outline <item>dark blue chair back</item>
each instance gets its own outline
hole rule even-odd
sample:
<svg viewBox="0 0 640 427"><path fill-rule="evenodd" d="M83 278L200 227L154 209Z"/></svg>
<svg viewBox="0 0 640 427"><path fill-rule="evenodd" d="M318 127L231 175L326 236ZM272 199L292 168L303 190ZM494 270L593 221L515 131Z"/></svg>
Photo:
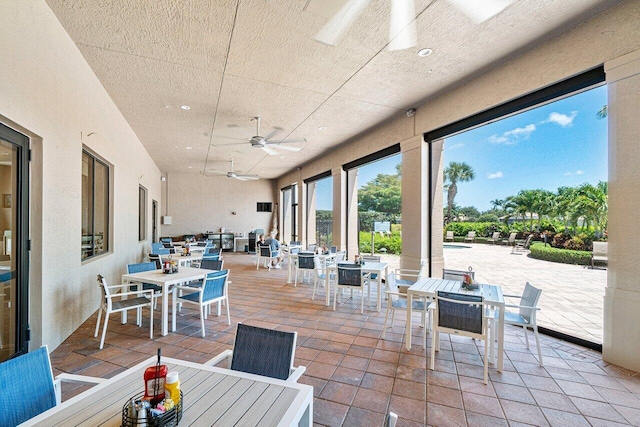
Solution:
<svg viewBox="0 0 640 427"><path fill-rule="evenodd" d="M482 296L462 294L448 292L438 291L438 326L480 334L482 333L483 300ZM453 301L475 302L479 305L461 304ZM441 300L440 298L445 298L452 301Z"/></svg>
<svg viewBox="0 0 640 427"><path fill-rule="evenodd" d="M362 287L362 270L360 265L352 264L338 264L338 284L343 285L355 287Z"/></svg>
<svg viewBox="0 0 640 427"><path fill-rule="evenodd" d="M238 323L231 364L231 369L233 370L285 380L289 377L293 362L296 339L296 332L287 332L262 328Z"/></svg>
<svg viewBox="0 0 640 427"><path fill-rule="evenodd" d="M0 384L4 385L0 396L0 426L15 426L55 406L56 402L55 390L49 356L46 347L42 347L37 350L0 363Z"/></svg>
<svg viewBox="0 0 640 427"><path fill-rule="evenodd" d="M222 270L223 266L224 260L203 259L200 264L200 268L204 269L213 270Z"/></svg>
<svg viewBox="0 0 640 427"><path fill-rule="evenodd" d="M219 253L216 253L212 254L203 254L202 256L202 260L219 260L220 256L220 254Z"/></svg>
<svg viewBox="0 0 640 427"><path fill-rule="evenodd" d="M312 253L299 252L301 253L298 253L298 268L301 269L313 269L315 268L315 264L314 259L315 255Z"/></svg>

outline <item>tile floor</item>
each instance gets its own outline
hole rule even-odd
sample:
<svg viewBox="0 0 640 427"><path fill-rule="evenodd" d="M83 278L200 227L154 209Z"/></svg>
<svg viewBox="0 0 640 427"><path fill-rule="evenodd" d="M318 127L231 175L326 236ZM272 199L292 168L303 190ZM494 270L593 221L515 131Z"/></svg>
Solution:
<svg viewBox="0 0 640 427"><path fill-rule="evenodd" d="M640 375L603 362L599 353L547 337L542 337L544 367L538 366L535 346L527 350L521 330L507 326L505 340L505 371L499 374L490 364L490 384L482 384L482 344L471 340L443 335L435 371L429 371L424 351L419 344L407 352L403 345L404 316L398 314L393 328L388 330L385 340L380 339L385 311L379 313L365 309L364 315L360 314L359 304L345 299L335 312L324 304L323 291L311 301L312 286L306 283L295 288L286 282L286 270L256 270L251 255L224 253L225 266L231 269L230 302L232 325L213 315L206 322L206 338L201 338L198 312L186 306L178 317L178 330L164 337L148 338L148 318L141 329L131 324L121 325L113 315L103 351L98 349L99 339L93 337L96 315L90 318L50 355L55 373L64 372L110 377L154 354L160 346L164 355L202 363L232 345L236 322L299 332L296 364L308 367L300 382L314 386L314 421L316 425L337 426L381 426L388 411L399 413L399 426L497 426L504 425L599 426L640 425ZM63 398L69 398L83 388L65 388ZM415 342L421 343L422 329L416 326L414 332Z"/></svg>

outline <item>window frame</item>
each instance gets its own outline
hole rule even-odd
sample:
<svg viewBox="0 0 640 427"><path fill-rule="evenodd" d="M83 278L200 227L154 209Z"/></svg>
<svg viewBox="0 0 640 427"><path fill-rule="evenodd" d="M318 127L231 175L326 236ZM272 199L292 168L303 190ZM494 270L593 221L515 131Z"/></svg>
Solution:
<svg viewBox="0 0 640 427"><path fill-rule="evenodd" d="M148 190L143 186L139 184L138 199L139 206L138 217L138 241L141 242L147 240L147 198Z"/></svg>
<svg viewBox="0 0 640 427"><path fill-rule="evenodd" d="M93 152L87 148L83 146L82 155L83 163L85 156L89 159L89 168L87 177L90 178L91 188L87 188L86 195L88 200L85 201L85 189L82 190L81 217L83 222L86 215L90 220L91 232L86 234L82 229L81 238L81 261L83 262L108 253L110 248L110 244L112 217L111 209L112 193L111 195L112 185L111 181L112 173L112 166ZM101 236L96 231L96 207L98 198L96 195L96 165L103 167L105 172L103 193L99 196L104 198L103 208L104 226L104 230ZM98 250L97 238L102 236L102 242ZM84 247L86 238L90 243L90 248ZM84 211L86 205L90 212L86 213Z"/></svg>

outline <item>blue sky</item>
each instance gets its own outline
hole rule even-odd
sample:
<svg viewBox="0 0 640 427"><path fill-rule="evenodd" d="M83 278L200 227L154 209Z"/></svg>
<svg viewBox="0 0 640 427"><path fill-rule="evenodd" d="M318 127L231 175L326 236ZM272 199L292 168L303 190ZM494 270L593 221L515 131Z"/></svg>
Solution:
<svg viewBox="0 0 640 427"><path fill-rule="evenodd" d="M468 163L475 171L475 180L459 184L455 203L461 207L473 206L482 211L491 209L490 201L514 195L521 189L545 189L555 192L560 186L574 186L587 182L594 184L607 179L607 129L606 120L597 119L596 114L601 107L607 103L606 85L599 87L466 132L446 139L444 151L444 167L452 161ZM380 174L395 174L395 166L402 160L399 154L359 168L359 188ZM327 178L318 182L317 209L332 209L332 178Z"/></svg>

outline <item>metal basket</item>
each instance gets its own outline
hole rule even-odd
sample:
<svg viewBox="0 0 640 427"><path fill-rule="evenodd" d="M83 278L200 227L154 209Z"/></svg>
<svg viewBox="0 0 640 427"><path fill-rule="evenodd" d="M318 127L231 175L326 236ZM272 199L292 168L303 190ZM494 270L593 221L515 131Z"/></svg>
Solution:
<svg viewBox="0 0 640 427"><path fill-rule="evenodd" d="M123 406L122 413L122 427L138 427L138 426L153 427L165 426L170 427L177 426L182 417L183 399L183 394L180 390L180 400L172 409L159 416L152 416L148 410L147 413L147 417L141 419L137 417L137 412L132 411L132 402L137 402L141 401L144 395L143 393L137 395L132 398Z"/></svg>

